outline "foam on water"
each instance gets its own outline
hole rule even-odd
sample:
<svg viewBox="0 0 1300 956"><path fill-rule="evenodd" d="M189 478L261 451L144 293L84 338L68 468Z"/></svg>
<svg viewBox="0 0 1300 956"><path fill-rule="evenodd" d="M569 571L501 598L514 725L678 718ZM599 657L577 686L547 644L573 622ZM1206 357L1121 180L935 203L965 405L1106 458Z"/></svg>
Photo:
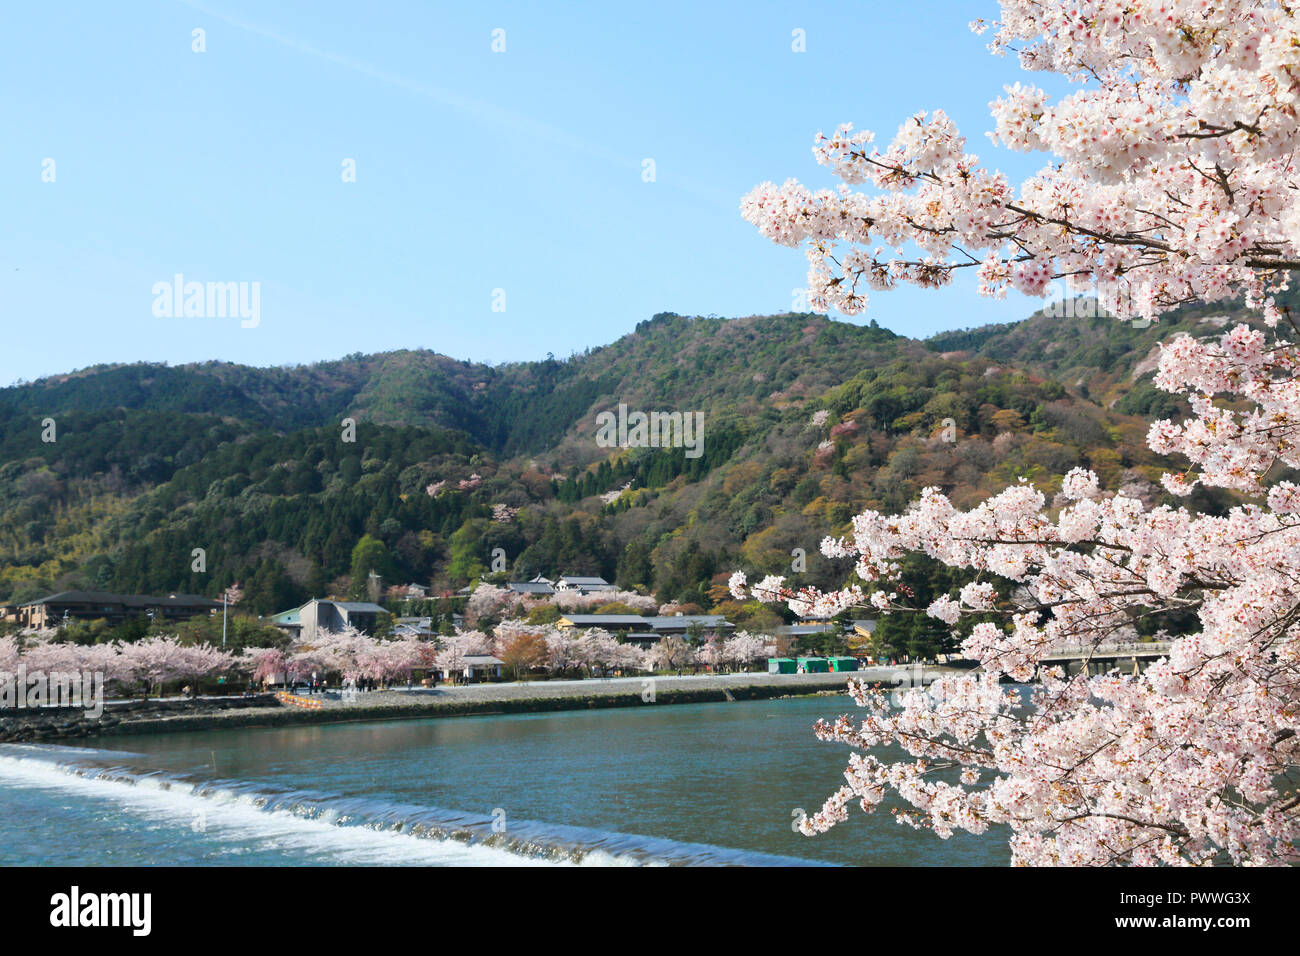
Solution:
<svg viewBox="0 0 1300 956"><path fill-rule="evenodd" d="M385 829L337 825L330 819L295 813L292 808L266 810L251 793L225 787L203 790L199 784L157 774L134 775L125 767L94 768L55 762L35 756L14 756L0 754L0 781L6 786L55 790L93 801L109 801L152 824L200 831L208 840L231 844L224 852L235 855L256 851L289 853L295 856L345 865L514 866L558 862L522 856L488 846L472 846L451 840L428 840Z"/></svg>
<svg viewBox="0 0 1300 956"><path fill-rule="evenodd" d="M441 808L404 804L373 797L353 797L281 787L271 783L213 779L168 773L122 762L141 755L78 748L35 745L0 745L0 787L55 791L97 802L106 801L153 825L188 828L221 847L221 854L282 853L288 858L347 865L504 866L541 865L808 865L804 860L566 825L511 820L503 833L496 830L493 818Z"/></svg>

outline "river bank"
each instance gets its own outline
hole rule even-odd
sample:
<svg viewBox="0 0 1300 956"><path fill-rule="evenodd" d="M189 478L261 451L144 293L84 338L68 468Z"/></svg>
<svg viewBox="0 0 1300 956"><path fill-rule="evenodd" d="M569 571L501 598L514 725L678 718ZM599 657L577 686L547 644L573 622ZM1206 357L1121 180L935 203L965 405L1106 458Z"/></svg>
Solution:
<svg viewBox="0 0 1300 956"><path fill-rule="evenodd" d="M296 706L271 695L189 700L110 702L101 716L92 719L77 709L6 711L0 719L0 742L45 742L136 734L154 734L344 722L520 713L771 699L783 697L842 694L849 678L869 679L891 686L900 682L898 668L875 668L851 673L795 674L744 673L723 675L666 676L485 684L345 693L336 690L299 699L311 706ZM948 670L927 667L923 679L927 683Z"/></svg>

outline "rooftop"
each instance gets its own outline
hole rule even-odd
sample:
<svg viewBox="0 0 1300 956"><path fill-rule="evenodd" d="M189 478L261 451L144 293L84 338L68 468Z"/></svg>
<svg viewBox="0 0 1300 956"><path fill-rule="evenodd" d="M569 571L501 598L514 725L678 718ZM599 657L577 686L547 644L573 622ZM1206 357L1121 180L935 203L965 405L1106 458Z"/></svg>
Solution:
<svg viewBox="0 0 1300 956"><path fill-rule="evenodd" d="M598 626L602 625L623 626L636 626L650 624L652 620L639 615L593 614L566 614L561 616L561 621L566 621L576 626Z"/></svg>
<svg viewBox="0 0 1300 956"><path fill-rule="evenodd" d="M350 612L373 613L387 613L384 608L377 604L370 602L357 602L341 601L319 600L318 603L328 603L344 609Z"/></svg>
<svg viewBox="0 0 1300 956"><path fill-rule="evenodd" d="M174 593L164 597L148 595L126 595L109 592L70 590L54 594L19 605L26 607L48 604L119 604L129 607L152 607L199 606L212 608L221 607L221 603L201 596L179 593Z"/></svg>
<svg viewBox="0 0 1300 956"><path fill-rule="evenodd" d="M683 628L689 628L693 626L706 627L721 627L728 623L723 615L671 615L671 616L646 617L646 623L655 630L661 630Z"/></svg>
<svg viewBox="0 0 1300 956"><path fill-rule="evenodd" d="M775 628L775 632L779 635L790 636L832 633L837 630L833 624L800 624L798 625L785 625Z"/></svg>
<svg viewBox="0 0 1300 956"><path fill-rule="evenodd" d="M550 583L529 581L530 582L510 582L506 584L507 588L518 593L552 594L555 590Z"/></svg>

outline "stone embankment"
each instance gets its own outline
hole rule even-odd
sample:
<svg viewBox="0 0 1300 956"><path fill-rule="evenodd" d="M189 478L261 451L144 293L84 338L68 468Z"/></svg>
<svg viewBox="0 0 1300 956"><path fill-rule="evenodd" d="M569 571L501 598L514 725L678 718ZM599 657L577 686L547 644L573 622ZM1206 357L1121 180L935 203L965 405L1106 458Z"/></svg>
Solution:
<svg viewBox="0 0 1300 956"><path fill-rule="evenodd" d="M238 712L247 717L259 712L271 712L279 706L272 694L244 697L148 700L110 702L99 715L94 715L81 708L70 707L0 710L0 742L22 742L64 740L100 735L132 732L134 726L151 727L170 720L203 720L215 716Z"/></svg>
<svg viewBox="0 0 1300 956"><path fill-rule="evenodd" d="M359 721L544 712L669 704L734 702L820 694L842 698L848 678L854 677L889 686L916 682L916 677L895 668L876 668L861 672L775 675L764 673L668 676L499 683L341 693L337 690L307 697L321 702L318 708L285 705L273 695L185 700L110 702L99 717L89 717L80 709L0 711L0 742L50 742L107 735L144 734ZM949 670L926 668L922 679L926 683ZM853 705L845 698L846 710Z"/></svg>

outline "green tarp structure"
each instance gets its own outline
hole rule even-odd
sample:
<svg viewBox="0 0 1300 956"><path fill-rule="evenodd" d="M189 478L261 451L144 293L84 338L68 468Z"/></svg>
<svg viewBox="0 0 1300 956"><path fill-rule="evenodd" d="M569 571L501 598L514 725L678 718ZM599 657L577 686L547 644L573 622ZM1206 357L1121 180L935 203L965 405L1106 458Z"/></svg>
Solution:
<svg viewBox="0 0 1300 956"><path fill-rule="evenodd" d="M828 660L823 657L799 657L797 661L798 666L802 667L805 673L824 673L829 671L829 667Z"/></svg>
<svg viewBox="0 0 1300 956"><path fill-rule="evenodd" d="M848 657L833 657L828 659L830 671L841 672L855 671L859 668L856 658Z"/></svg>
<svg viewBox="0 0 1300 956"><path fill-rule="evenodd" d="M788 658L769 658L768 665L768 669L769 673L796 673L796 663L794 659Z"/></svg>

